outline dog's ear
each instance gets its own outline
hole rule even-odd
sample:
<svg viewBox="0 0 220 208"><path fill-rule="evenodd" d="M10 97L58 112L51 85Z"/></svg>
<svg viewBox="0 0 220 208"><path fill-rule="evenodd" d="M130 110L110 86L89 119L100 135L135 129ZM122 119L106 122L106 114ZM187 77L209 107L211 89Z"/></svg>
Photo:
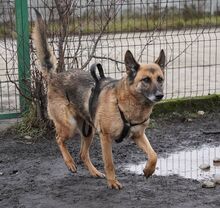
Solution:
<svg viewBox="0 0 220 208"><path fill-rule="evenodd" d="M162 70L163 71L164 71L165 65L165 54L163 48L160 52L160 54L156 61L154 62L159 65Z"/></svg>
<svg viewBox="0 0 220 208"><path fill-rule="evenodd" d="M136 76L137 72L138 71L140 66L134 58L130 50L127 50L125 55L125 59L124 60L126 68L126 72L130 81L134 80L135 76Z"/></svg>

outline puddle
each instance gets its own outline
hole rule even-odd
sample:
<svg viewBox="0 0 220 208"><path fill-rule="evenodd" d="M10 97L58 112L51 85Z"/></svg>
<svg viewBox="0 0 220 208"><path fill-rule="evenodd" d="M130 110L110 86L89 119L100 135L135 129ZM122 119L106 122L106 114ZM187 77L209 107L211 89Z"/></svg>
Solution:
<svg viewBox="0 0 220 208"><path fill-rule="evenodd" d="M158 158L157 166L156 168L155 175L167 176L170 175L176 174L182 177L187 178L199 180L207 179L212 178L214 174L220 174L220 164L218 163L213 164L213 159L217 157L220 157L220 146L218 147L211 147L203 146L202 148L198 149L194 149L176 152L171 154L167 154L166 157L164 157ZM131 172L138 174L142 174L145 166L146 161L144 162L137 164L139 165L134 164L130 164L125 166L125 169ZM202 164L208 164L211 166L209 170L205 171L200 169L199 166Z"/></svg>

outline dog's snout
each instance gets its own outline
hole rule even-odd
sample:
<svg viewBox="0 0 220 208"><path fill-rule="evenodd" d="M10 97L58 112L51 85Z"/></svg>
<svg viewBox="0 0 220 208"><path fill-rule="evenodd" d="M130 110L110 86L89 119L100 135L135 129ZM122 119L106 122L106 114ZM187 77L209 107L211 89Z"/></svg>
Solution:
<svg viewBox="0 0 220 208"><path fill-rule="evenodd" d="M160 92L158 92L158 94L157 92L155 96L157 100L161 100L164 96L164 94Z"/></svg>

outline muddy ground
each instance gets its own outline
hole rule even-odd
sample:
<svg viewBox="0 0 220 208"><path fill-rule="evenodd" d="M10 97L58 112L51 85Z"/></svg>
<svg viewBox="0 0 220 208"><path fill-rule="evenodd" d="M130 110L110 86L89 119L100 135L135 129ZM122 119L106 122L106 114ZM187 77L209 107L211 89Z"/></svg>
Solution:
<svg viewBox="0 0 220 208"><path fill-rule="evenodd" d="M79 138L77 137L70 141L68 145L77 164L78 170L77 174L71 174L65 166L60 153L54 139L50 138L43 138L37 141L30 139L29 140L13 135L0 133L0 207L39 207L44 208L60 207L64 208L71 207L83 208L88 207L108 207L117 208L144 207L185 207L220 207L220 185L213 189L209 189L201 188L201 183L195 180L185 179L178 176L158 176L154 175L147 179L142 175L135 175L119 167L127 163L133 162L137 163L145 159L144 154L130 141L124 141L119 144L114 144L113 151L116 167L118 179L124 186L121 191L107 189L106 179L98 179L92 178L83 166L78 157L79 149ZM193 117L192 121L182 116L167 118L159 118L152 121L151 128L146 132L154 148L160 156L166 153L193 147L198 148L203 144L212 145L219 145L220 141L220 134L204 134L202 130L220 130L220 112L214 112L203 116ZM103 165L99 140L96 137L91 148L91 158L95 165L99 170L103 171Z"/></svg>

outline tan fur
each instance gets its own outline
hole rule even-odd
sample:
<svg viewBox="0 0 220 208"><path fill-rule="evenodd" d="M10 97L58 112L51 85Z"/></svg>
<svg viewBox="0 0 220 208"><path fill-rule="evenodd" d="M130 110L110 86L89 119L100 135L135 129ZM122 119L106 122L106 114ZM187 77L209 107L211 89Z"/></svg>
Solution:
<svg viewBox="0 0 220 208"><path fill-rule="evenodd" d="M162 50L156 62L151 64L138 64L129 50L125 55L125 63L127 71L127 75L115 83L117 84L108 87L104 87L99 96L93 124L92 133L86 137L82 135L82 128L83 122L87 121L89 100L91 89L94 85L89 83L94 82L89 73L80 71L75 71L70 73L66 72L58 74L52 73L56 66L56 60L47 43L45 43L45 35L44 26L41 16L37 11L38 19L32 35L37 52L38 57L41 63L42 70L46 75L46 79L50 74L50 79L47 79L48 84L48 90L47 94L48 100L48 113L51 120L53 120L56 130L56 140L62 154L64 160L67 166L72 172L76 172L77 168L75 163L66 146L65 141L74 136L77 130L81 135L81 142L80 157L91 175L97 177L105 176L95 168L90 159L89 150L95 131L99 133L106 176L109 187L121 190L122 186L116 177L112 154L112 143L121 134L124 124L119 109L120 108L128 122L139 124L131 127L129 137L133 139L136 144L141 148L148 157L148 162L144 169L144 175L148 177L153 174L156 166L157 159L157 155L150 144L145 134L145 130L149 122L149 118L159 92L162 96L164 73L164 66L165 56ZM46 59L44 53L49 54L49 59ZM70 97L66 96L68 92ZM49 62L49 65L44 64ZM162 97L160 95L159 101ZM44 67L53 66L48 68Z"/></svg>
<svg viewBox="0 0 220 208"><path fill-rule="evenodd" d="M158 75L163 77L163 73L158 65L154 64L142 64L133 84L128 88L128 85L126 83L126 77L122 78L115 89L107 90L103 90L100 97L100 105L99 103L96 119L96 125L99 130L102 148L103 159L105 166L106 177L107 177L109 187L120 189L122 186L116 178L115 173L111 147L112 145L112 138L120 132L123 126L121 118L117 108L117 102L120 107L123 111L127 119L136 122L140 122L149 117L152 111L153 106L146 106L136 98L138 97L131 93L134 92L135 94L135 88L138 84L141 79L146 76L150 76L154 81ZM132 128L132 137L134 141L148 156L148 162L145 167L144 172L145 176L148 177L153 174L156 166L157 159L157 155L151 146L148 139L145 135L145 130L148 124L148 121L142 125ZM155 73L153 74L148 71L148 67L155 67Z"/></svg>

